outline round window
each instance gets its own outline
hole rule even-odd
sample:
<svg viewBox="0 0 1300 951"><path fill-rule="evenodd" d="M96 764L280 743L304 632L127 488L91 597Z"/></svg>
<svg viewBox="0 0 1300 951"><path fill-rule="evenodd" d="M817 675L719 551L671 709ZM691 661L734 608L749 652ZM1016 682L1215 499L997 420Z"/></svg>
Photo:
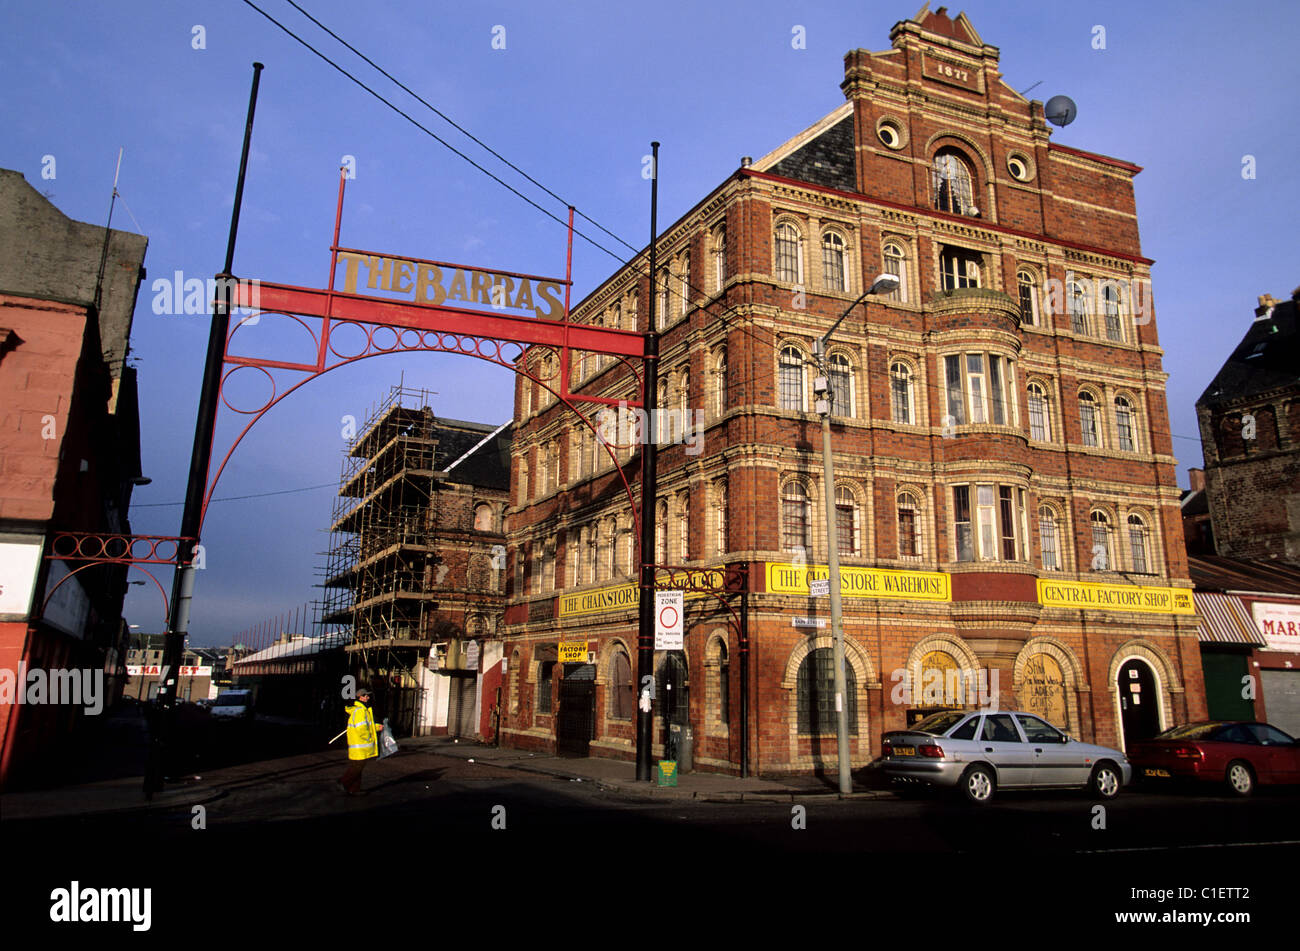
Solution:
<svg viewBox="0 0 1300 951"><path fill-rule="evenodd" d="M900 124L895 119L883 119L877 123L877 135L881 142L887 147L894 150L901 149L905 143L905 138Z"/></svg>
<svg viewBox="0 0 1300 951"><path fill-rule="evenodd" d="M1028 181L1032 176L1028 159L1024 156L1019 154L1012 154L1007 161L1007 166L1012 177L1019 181Z"/></svg>

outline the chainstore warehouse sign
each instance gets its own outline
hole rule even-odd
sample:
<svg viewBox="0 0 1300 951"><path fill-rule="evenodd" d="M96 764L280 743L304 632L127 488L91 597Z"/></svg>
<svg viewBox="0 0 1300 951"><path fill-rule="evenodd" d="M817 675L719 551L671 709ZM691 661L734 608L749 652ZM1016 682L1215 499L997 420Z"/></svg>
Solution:
<svg viewBox="0 0 1300 951"><path fill-rule="evenodd" d="M950 575L936 572L902 571L853 567L841 567L841 597L872 598L947 602L952 600ZM802 565L787 563L766 563L766 583L768 592L778 594L810 595L809 581L829 579L829 567L822 565Z"/></svg>
<svg viewBox="0 0 1300 951"><path fill-rule="evenodd" d="M634 581L628 583L562 595L558 599L558 616L562 618L602 613L637 608L639 604L639 587ZM685 599L690 600L710 596L713 591L722 589L724 574L723 568L708 568L688 571L681 570L670 576L667 571L661 570L658 577L661 582L670 582L677 588L685 591ZM707 590L690 590L694 588Z"/></svg>
<svg viewBox="0 0 1300 951"><path fill-rule="evenodd" d="M1195 614L1191 589L1145 586L1119 585L1058 581L1037 579L1038 600L1043 606L1089 610L1105 610L1163 614Z"/></svg>

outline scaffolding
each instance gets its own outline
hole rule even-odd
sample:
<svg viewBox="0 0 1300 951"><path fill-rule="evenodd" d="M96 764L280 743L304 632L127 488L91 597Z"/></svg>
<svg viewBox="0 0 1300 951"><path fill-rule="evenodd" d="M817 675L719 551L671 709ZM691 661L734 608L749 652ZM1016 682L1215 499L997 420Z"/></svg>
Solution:
<svg viewBox="0 0 1300 951"><path fill-rule="evenodd" d="M431 392L398 385L375 407L345 451L338 493L331 519L331 542L326 558L321 624L332 629L351 628L353 649L368 653L389 648L428 646L432 633L425 619L433 616L432 574L439 560L434 547L439 507L433 503L436 490L436 418L430 406Z"/></svg>

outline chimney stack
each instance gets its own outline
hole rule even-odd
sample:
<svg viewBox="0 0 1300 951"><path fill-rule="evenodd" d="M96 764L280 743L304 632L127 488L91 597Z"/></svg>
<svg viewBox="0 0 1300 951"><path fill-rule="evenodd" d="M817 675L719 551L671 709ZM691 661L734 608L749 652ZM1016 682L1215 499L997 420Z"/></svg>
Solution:
<svg viewBox="0 0 1300 951"><path fill-rule="evenodd" d="M1191 491L1203 491L1205 488L1205 474L1203 468L1189 468L1188 472Z"/></svg>

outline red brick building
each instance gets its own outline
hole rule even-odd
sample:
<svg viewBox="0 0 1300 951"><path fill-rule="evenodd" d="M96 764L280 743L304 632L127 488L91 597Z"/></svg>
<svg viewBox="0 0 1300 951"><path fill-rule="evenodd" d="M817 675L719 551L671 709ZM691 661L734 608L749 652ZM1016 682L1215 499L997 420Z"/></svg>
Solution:
<svg viewBox="0 0 1300 951"><path fill-rule="evenodd" d="M130 533L128 511L132 486L141 481L136 370L126 364L131 324L148 239L117 231L106 229L68 219L17 172L0 169L0 679L8 673L12 692L19 671L99 671L109 697L101 698L105 709L122 693L127 629L121 614L127 580L125 566L94 566L67 578L78 563L45 559L56 531ZM75 704L19 705L0 688L0 774L0 783L16 777L44 754L56 755L59 742L76 726L84 708Z"/></svg>
<svg viewBox="0 0 1300 951"><path fill-rule="evenodd" d="M880 735L934 709L982 702L1036 711L1076 736L1114 746L1205 713L1196 624L1183 544L1163 371L1133 193L1135 164L1054 143L1042 109L1001 80L997 48L984 43L966 17L926 10L892 27L890 50L845 55L844 104L757 161L748 161L663 233L658 247L659 401L701 429L672 434L659 451L656 564L748 569L748 594L728 611L713 595L687 596L684 650L656 653L656 742L673 726L693 732L695 767L734 772L746 743L750 768L761 774L834 768L835 744L828 598L809 596L809 577L825 577L826 542L820 418L814 411L812 343L885 271L901 279L890 298L869 298L841 324L829 347L835 506L842 572L853 765L875 757ZM507 744L633 757L637 613L635 520L614 461L637 487L640 460L634 438L602 428L614 455L543 389L522 377L517 392L512 506L508 511L511 585L505 627ZM645 254L600 285L573 310L573 320L646 331L650 285ZM634 399L637 385L622 364L592 354L572 360L570 387L583 394ZM530 370L545 379L558 371L553 354L533 348ZM742 696L740 666L747 660L749 691Z"/></svg>

